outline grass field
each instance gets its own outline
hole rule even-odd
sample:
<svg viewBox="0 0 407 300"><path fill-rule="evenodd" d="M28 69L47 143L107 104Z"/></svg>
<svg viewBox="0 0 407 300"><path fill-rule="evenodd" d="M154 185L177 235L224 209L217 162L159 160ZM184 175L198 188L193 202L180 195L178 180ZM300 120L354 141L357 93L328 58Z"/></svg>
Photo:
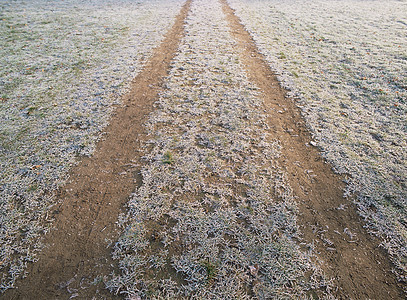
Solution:
<svg viewBox="0 0 407 300"><path fill-rule="evenodd" d="M392 257L401 280L406 280L407 252L407 106L407 41L405 37L407 32L407 3L403 1L260 1L230 0L229 2L253 37L272 68L278 73L281 83L290 90L289 95L297 100L309 127L323 155L340 173L347 174L347 189L345 195L355 194L360 214L365 218L369 230L383 239L382 245Z"/></svg>
<svg viewBox="0 0 407 300"><path fill-rule="evenodd" d="M150 139L145 146L145 165L142 170L143 183L130 199L129 212L124 223L126 230L115 247L114 256L118 260L122 272L107 284L113 292L124 293L128 297L160 299L187 297L194 299L248 299L254 297L260 299L306 297L311 290L329 291L330 283L311 259L312 254L301 249L293 240L299 234L296 222L297 209L291 189L277 161L280 146L278 140L270 140L266 119L257 87L249 82L220 4L217 0L193 1L185 27L186 32L165 84L165 89L147 123Z"/></svg>
<svg viewBox="0 0 407 300"><path fill-rule="evenodd" d="M136 150L143 154L142 183L130 197L127 214L119 215L122 236L115 243L113 255L121 271L102 280L110 291L132 299L190 297L195 299L308 298L315 296L330 299L335 288L333 281L323 273L312 241L303 242L297 221L299 214L298 201L279 162L283 150L279 137L272 137L260 89L249 79L220 1L215 0L193 0L185 24L185 33L154 107L145 124L149 140ZM185 0L54 0L3 0L0 6L0 291L13 288L17 279L26 276L27 263L35 262L42 247L42 237L53 228L54 211L58 200L54 193L69 180L69 172L83 157L92 155L115 108L121 105L121 98L129 89L131 81L141 70L174 22ZM343 197L355 202L369 232L379 237L393 262L399 281L407 281L407 1L370 1L228 0L282 85L301 110L317 147L338 173L344 174L347 186Z"/></svg>
<svg viewBox="0 0 407 300"><path fill-rule="evenodd" d="M181 0L125 1L39 1L1 1L0 6L0 115L0 209L2 213L0 219L0 268L3 273L0 288L4 290L12 286L18 276L23 275L26 263L35 260L35 254L40 245L40 236L49 229L46 225L55 200L52 192L67 180L67 172L80 156L92 154L98 135L108 121L113 105L120 104L120 96L125 93L130 81L140 70L154 48L160 41L182 5Z"/></svg>

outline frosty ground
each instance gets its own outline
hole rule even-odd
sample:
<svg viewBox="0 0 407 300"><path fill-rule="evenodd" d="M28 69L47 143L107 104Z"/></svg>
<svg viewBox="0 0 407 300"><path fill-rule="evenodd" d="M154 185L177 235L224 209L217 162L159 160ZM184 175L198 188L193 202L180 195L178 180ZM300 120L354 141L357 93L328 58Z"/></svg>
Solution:
<svg viewBox="0 0 407 300"><path fill-rule="evenodd" d="M0 254L2 272L1 290L11 288L16 278L24 273L26 262L36 261L36 252L40 246L40 236L49 230L49 213L56 202L53 192L66 181L68 171L76 162L78 157L92 154L101 129L105 127L114 106L120 103L120 95L125 93L132 78L138 73L154 47L159 43L182 5L182 1L145 1L141 2L125 1L116 2L110 1L59 1L52 3L45 1L5 1L0 4L0 19L2 46L0 50L0 98L0 117L2 121L0 127L0 166L1 171L0 206L1 211Z"/></svg>
<svg viewBox="0 0 407 300"><path fill-rule="evenodd" d="M323 273L311 245L306 251L295 242L299 236L297 200L278 161L282 150L278 136L271 138L259 88L249 80L219 2L214 1L193 1L185 25L185 33L154 110L145 125L150 139L138 150L144 155L141 184L130 198L128 213L117 220L124 231L113 252L122 272L105 279L107 287L113 292L133 297L172 297L189 295L195 297L279 298L304 297L316 294L329 298L334 285ZM61 1L55 8L43 1L1 3L1 34L6 46L1 49L1 154L1 248L2 290L13 287L16 278L23 275L27 262L34 261L41 246L39 237L54 227L49 213L57 202L54 191L66 182L68 171L84 156L92 155L98 138L133 77L138 74L173 22L184 1L93 2ZM400 280L405 280L406 244L406 205L405 100L406 96L405 57L405 3L397 1L381 6L382 17L375 16L375 2L347 1L341 4L327 1L305 6L297 1L250 1L230 0L230 4L254 38L260 50L303 111L307 124L324 156L339 172L347 174L346 196L356 195L360 213L365 218L368 229L381 238L393 261ZM323 13L311 13L323 7Z"/></svg>
<svg viewBox="0 0 407 300"><path fill-rule="evenodd" d="M406 59L407 42L405 38L407 6L405 2L391 1L384 3L373 1L315 1L311 2L295 1L250 1L230 0L231 4L247 29L252 35L273 69L277 72L283 85L291 91L291 96L297 99L313 135L325 158L341 173L347 174L347 187L345 195L356 194L360 215L365 218L369 231L381 237L383 246L391 256L399 272L400 279L405 281L407 256L407 189L406 100L407 96Z"/></svg>

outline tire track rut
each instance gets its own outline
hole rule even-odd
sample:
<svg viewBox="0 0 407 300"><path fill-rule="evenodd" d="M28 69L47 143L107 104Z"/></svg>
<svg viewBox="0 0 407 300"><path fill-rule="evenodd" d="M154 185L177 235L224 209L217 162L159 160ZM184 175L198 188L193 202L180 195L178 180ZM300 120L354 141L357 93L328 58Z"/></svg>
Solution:
<svg viewBox="0 0 407 300"><path fill-rule="evenodd" d="M252 38L228 4L226 0L221 0L231 28L232 34L239 44L241 53L241 58L245 64L249 79L261 88L265 108L268 114L268 123L273 131L272 136L277 137L282 145L282 154L278 161L286 173L290 184L298 201L300 213L297 221L303 234L301 242L306 243L314 243L323 268L327 275L333 279L336 287L335 295L339 298L346 299L404 299L402 287L392 272L393 266L384 250L379 247L380 241L373 236L369 235L363 227L364 223L351 199L347 199L343 197L345 186L344 177L334 173L331 166L324 161L317 148L313 147L311 136L301 115L293 100L286 97L286 92L280 85L275 74L271 70L265 59L260 53Z"/></svg>
<svg viewBox="0 0 407 300"><path fill-rule="evenodd" d="M129 170L128 165L139 159L135 151L145 137L145 129L142 125L153 108L153 103L157 97L183 34L183 26L191 1L187 0L173 25L142 70L132 83L130 92L123 98L123 106L117 108L93 156L82 160L70 173L70 182L57 193L60 203L54 211L55 219L52 230L45 238L46 248L40 253L38 262L28 266L28 277L18 281L16 289L6 291L1 298L6 299L68 299L72 297L82 299L116 299L104 287L103 278L116 268L111 258L111 245L117 240L119 233L116 223L119 215L132 192L140 182L135 180L138 169Z"/></svg>

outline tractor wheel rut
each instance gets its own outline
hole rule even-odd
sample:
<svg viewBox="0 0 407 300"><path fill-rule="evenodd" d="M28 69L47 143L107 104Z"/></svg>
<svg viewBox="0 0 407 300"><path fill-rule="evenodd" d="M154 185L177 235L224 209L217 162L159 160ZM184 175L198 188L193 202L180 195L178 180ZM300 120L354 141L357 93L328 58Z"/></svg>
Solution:
<svg viewBox="0 0 407 300"><path fill-rule="evenodd" d="M300 213L297 221L303 234L301 243L314 243L321 265L328 276L332 278L337 290L333 293L340 299L403 299L403 290L392 271L393 266L383 249L379 247L380 241L368 233L363 227L363 220L357 213L357 209L350 199L344 199L343 194L345 186L343 177L334 173L331 167L321 156L320 152L312 144L312 138L301 115L301 112L293 100L286 97L286 92L280 85L275 74L271 70L264 57L259 51L249 32L244 27L226 0L222 0L224 11L228 18L232 34L238 42L241 49L241 58L245 64L249 77L262 91L265 108L268 113L268 122L273 131L273 137L278 138L282 145L282 154L279 160L280 165L284 168L291 186L297 199Z"/></svg>
<svg viewBox="0 0 407 300"><path fill-rule="evenodd" d="M57 197L61 202L53 211L55 218L52 231L44 238L46 247L39 255L39 260L28 267L28 278L21 279L16 283L17 288L6 291L0 298L5 299L88 299L114 299L118 298L105 289L103 278L117 268L111 258L112 245L118 238L120 233L116 225L120 212L125 212L124 208L130 195L140 183L140 178L137 174L139 169L130 167L137 164L139 157L136 151L145 137L145 129L142 125L151 111L160 91L163 80L167 75L172 60L178 48L179 42L184 33L183 26L191 1L187 0L185 4L162 42L155 50L143 69L132 82L130 92L124 96L123 105L117 108L97 147L93 156L83 159L70 173L70 182L59 190Z"/></svg>

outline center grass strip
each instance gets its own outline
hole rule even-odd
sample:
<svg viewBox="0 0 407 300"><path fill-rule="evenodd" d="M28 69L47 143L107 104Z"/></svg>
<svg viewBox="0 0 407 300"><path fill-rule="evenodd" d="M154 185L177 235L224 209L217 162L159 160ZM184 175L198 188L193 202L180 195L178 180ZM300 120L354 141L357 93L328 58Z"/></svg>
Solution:
<svg viewBox="0 0 407 300"><path fill-rule="evenodd" d="M125 230L114 250L114 258L120 261L121 273L113 276L108 286L113 292L126 294L130 298L139 297L152 299L182 297L197 299L242 299L255 297L259 299L305 297L315 292L322 296L329 294L329 285L318 267L311 262L310 253L301 251L294 240L299 235L296 221L297 209L290 186L277 162L280 146L278 140L271 140L258 88L249 82L236 49L237 45L229 33L228 24L219 1L193 1L185 27L186 33L165 83L166 88L155 105L156 109L150 116L146 125L151 138L144 146L145 164L141 172L144 181L129 202L129 212L123 223Z"/></svg>

